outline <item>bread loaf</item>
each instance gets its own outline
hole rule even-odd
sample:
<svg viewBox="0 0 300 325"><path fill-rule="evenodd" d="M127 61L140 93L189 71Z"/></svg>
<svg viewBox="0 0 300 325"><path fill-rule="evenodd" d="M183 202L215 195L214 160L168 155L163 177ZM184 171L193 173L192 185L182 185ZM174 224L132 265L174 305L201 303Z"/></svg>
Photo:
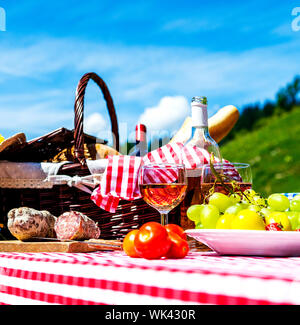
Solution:
<svg viewBox="0 0 300 325"><path fill-rule="evenodd" d="M120 153L113 148L109 146L102 144L97 143L95 144L84 144L84 154L86 159L89 160L105 159L110 155L119 155ZM54 157L51 161L53 162L70 161L74 161L74 145L73 147L64 149Z"/></svg>
<svg viewBox="0 0 300 325"><path fill-rule="evenodd" d="M57 218L47 211L39 211L31 208L25 207L21 207L10 210L8 214L8 221L7 225L9 230L13 236L22 241L29 240L35 237L55 237L54 226L56 219Z"/></svg>
<svg viewBox="0 0 300 325"><path fill-rule="evenodd" d="M208 122L209 132L211 136L216 142L220 142L231 130L234 126L238 120L239 116L239 112L237 108L231 104L220 109L216 114L209 118ZM185 143L189 138L191 134L192 122L191 117L187 117L180 129L171 140L170 142L180 142Z"/></svg>

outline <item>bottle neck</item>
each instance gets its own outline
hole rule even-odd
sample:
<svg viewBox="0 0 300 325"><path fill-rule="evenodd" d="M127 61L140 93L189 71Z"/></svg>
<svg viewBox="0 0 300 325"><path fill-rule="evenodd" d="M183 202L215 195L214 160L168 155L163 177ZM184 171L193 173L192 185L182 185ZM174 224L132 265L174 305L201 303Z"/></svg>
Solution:
<svg viewBox="0 0 300 325"><path fill-rule="evenodd" d="M193 139L196 135L197 138L207 137L210 136L209 133L209 131L208 126L192 126L192 137Z"/></svg>
<svg viewBox="0 0 300 325"><path fill-rule="evenodd" d="M199 128L207 128L208 130L208 122L207 105L206 105L199 103L192 103L192 127Z"/></svg>

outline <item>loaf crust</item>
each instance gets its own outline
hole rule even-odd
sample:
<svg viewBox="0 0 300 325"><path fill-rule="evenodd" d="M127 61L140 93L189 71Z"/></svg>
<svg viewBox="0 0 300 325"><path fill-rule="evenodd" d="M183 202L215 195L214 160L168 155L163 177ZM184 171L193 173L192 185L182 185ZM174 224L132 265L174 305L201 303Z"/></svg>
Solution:
<svg viewBox="0 0 300 325"><path fill-rule="evenodd" d="M54 226L55 220L57 218L47 211L39 211L31 208L25 207L21 207L10 210L8 214L8 223L7 225L9 230L13 236L22 241L30 240L31 238L38 237L55 237Z"/></svg>

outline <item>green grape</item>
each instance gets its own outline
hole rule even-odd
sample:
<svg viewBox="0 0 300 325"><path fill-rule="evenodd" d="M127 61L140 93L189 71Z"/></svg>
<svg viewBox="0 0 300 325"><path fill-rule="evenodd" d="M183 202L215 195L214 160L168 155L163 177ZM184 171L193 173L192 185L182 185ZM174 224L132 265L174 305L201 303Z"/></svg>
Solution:
<svg viewBox="0 0 300 325"><path fill-rule="evenodd" d="M232 221L235 217L235 214L231 214L225 213L225 214L221 216L218 220L216 225L216 229L231 229L231 225Z"/></svg>
<svg viewBox="0 0 300 325"><path fill-rule="evenodd" d="M250 198L254 197L256 194L256 192L252 189L248 189L244 191L245 195Z"/></svg>
<svg viewBox="0 0 300 325"><path fill-rule="evenodd" d="M196 222L195 229L204 229L204 227L202 223L201 222L198 222L197 224Z"/></svg>
<svg viewBox="0 0 300 325"><path fill-rule="evenodd" d="M262 217L257 213L248 209L244 209L246 210L241 210L235 217L232 221L231 226L232 229L237 229L256 230L265 230L265 224Z"/></svg>
<svg viewBox="0 0 300 325"><path fill-rule="evenodd" d="M267 201L270 207L277 211L281 211L281 212L286 210L290 207L290 203L289 199L285 196L281 194L277 193L273 194L272 194L268 197Z"/></svg>
<svg viewBox="0 0 300 325"><path fill-rule="evenodd" d="M235 193L234 193L229 196L229 197L232 203L232 204L239 203L241 200L241 198L239 194Z"/></svg>
<svg viewBox="0 0 300 325"><path fill-rule="evenodd" d="M211 204L215 206L219 209L219 211L223 213L232 203L231 199L227 196L225 194L218 192L216 192L212 194L209 199L209 204Z"/></svg>
<svg viewBox="0 0 300 325"><path fill-rule="evenodd" d="M291 230L291 224L287 215L286 212L278 211L273 211L275 212L271 212L267 217L265 217L266 226L267 225L271 223L278 223L282 225L283 226L283 230L287 230L285 231Z"/></svg>
<svg viewBox="0 0 300 325"><path fill-rule="evenodd" d="M295 211L300 212L300 199L296 199L294 198L290 203L290 209L291 211Z"/></svg>
<svg viewBox="0 0 300 325"><path fill-rule="evenodd" d="M300 219L299 221L300 216L300 212L294 211L287 211L289 212L285 212L290 222L292 230L296 230L300 225Z"/></svg>
<svg viewBox="0 0 300 325"><path fill-rule="evenodd" d="M271 214L272 211L268 208L264 207L260 209L260 214L261 214L265 217L266 217L270 214Z"/></svg>
<svg viewBox="0 0 300 325"><path fill-rule="evenodd" d="M241 203L237 203L229 207L225 210L224 214L236 214L243 209L244 209L244 207Z"/></svg>
<svg viewBox="0 0 300 325"><path fill-rule="evenodd" d="M254 212L258 212L262 209L257 205L252 205L254 204L250 205L249 204L248 209L254 211Z"/></svg>
<svg viewBox="0 0 300 325"><path fill-rule="evenodd" d="M196 223L200 221L201 217L201 213L203 206L203 205L196 204L191 206L190 206L187 211L187 216L188 218Z"/></svg>
<svg viewBox="0 0 300 325"><path fill-rule="evenodd" d="M201 211L201 222L204 228L209 229L214 229L216 226L216 224L220 216L218 208L215 205L209 204L205 205L203 205L203 207Z"/></svg>
<svg viewBox="0 0 300 325"><path fill-rule="evenodd" d="M298 194L292 199L295 200L300 200L300 194Z"/></svg>
<svg viewBox="0 0 300 325"><path fill-rule="evenodd" d="M251 200L252 204L262 206L266 206L266 200L260 196L258 195L254 196Z"/></svg>
<svg viewBox="0 0 300 325"><path fill-rule="evenodd" d="M243 201L239 204L241 204L243 209L247 209L249 207L250 203L246 201Z"/></svg>

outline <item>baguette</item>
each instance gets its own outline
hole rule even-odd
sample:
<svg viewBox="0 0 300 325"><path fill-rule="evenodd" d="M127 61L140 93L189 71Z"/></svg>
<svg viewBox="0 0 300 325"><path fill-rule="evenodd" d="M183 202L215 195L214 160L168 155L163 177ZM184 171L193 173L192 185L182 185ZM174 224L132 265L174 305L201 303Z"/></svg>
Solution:
<svg viewBox="0 0 300 325"><path fill-rule="evenodd" d="M215 114L208 120L209 132L212 138L218 143L229 133L236 123L239 117L239 111L234 105L228 105L223 107ZM170 141L170 143L175 142L180 142L185 143L189 138L191 133L192 121L192 117L187 117L179 130Z"/></svg>

